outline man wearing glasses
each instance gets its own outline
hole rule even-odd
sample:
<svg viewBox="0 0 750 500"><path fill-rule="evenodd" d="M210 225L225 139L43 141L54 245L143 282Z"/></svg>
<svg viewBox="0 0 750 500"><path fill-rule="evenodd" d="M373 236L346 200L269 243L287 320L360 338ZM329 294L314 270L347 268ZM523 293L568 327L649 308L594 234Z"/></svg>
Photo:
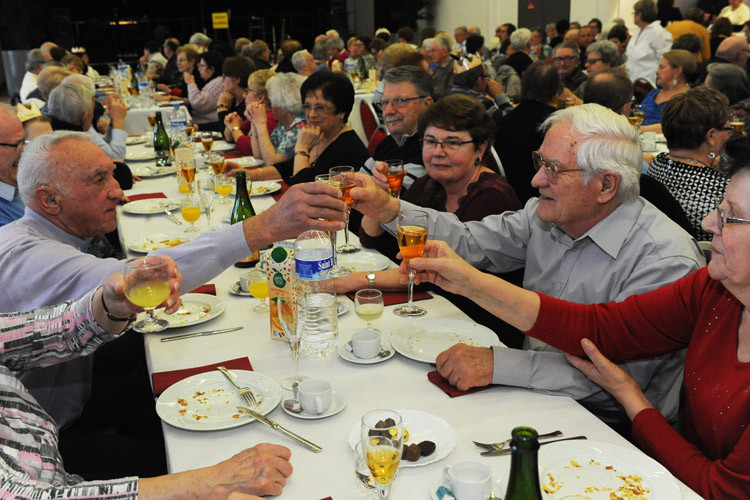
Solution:
<svg viewBox="0 0 750 500"><path fill-rule="evenodd" d="M541 192L539 198L531 198L522 210L485 217L482 221L462 223L452 214L416 207L429 212L429 239L444 240L471 265L493 273L508 272L525 267L523 288L579 303L620 301L631 295L661 287L702 267L705 261L693 238L638 194L641 153L637 135L625 118L597 104L587 104L556 111L541 126L546 133L542 146L532 154L536 172L531 184ZM493 349L456 345L437 356L438 372L461 391L492 383L522 387L573 397L618 431L627 432L629 420L610 396L568 363L560 352L527 336L522 350L499 347ZM684 355L680 353L620 365L645 389L665 417L674 421L678 411ZM380 220L386 230L395 234L395 218L398 210L414 207L396 199L387 200L362 178L365 189L351 190L358 209Z"/></svg>
<svg viewBox="0 0 750 500"><path fill-rule="evenodd" d="M389 70L384 76L384 89L381 103L384 123L390 135L383 139L374 151L373 156L366 161L361 171L372 175L376 161L395 159L402 160L406 172L403 183L404 190L408 189L414 181L426 173L424 166L417 133L419 113L433 103L433 79L425 70L412 66L402 66Z"/></svg>
<svg viewBox="0 0 750 500"><path fill-rule="evenodd" d="M25 133L21 122L17 117L15 109L5 104L0 104L0 227L22 217L24 212L24 204L20 197L17 186L17 180L18 162L25 143Z"/></svg>
<svg viewBox="0 0 750 500"><path fill-rule="evenodd" d="M575 44L568 42L563 42L555 47L553 51L553 62L558 72L564 86L574 92L587 78L580 68L580 61L578 49Z"/></svg>

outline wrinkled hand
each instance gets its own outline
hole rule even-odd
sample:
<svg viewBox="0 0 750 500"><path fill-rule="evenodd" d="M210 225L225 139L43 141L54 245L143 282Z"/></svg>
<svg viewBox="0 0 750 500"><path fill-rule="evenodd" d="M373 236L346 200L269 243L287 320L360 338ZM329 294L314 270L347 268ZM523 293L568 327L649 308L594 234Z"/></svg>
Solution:
<svg viewBox="0 0 750 500"><path fill-rule="evenodd" d="M124 120L127 113L127 108L120 99L111 101L106 110L113 122L120 120Z"/></svg>
<svg viewBox="0 0 750 500"><path fill-rule="evenodd" d="M372 177L374 182L376 186L388 192L389 186L385 174L388 168L387 164L382 161L376 161L373 169L373 173Z"/></svg>
<svg viewBox="0 0 750 500"><path fill-rule="evenodd" d="M184 72L182 76L184 80L187 85L191 85L195 83L195 79L192 73L188 72Z"/></svg>
<svg viewBox="0 0 750 500"><path fill-rule="evenodd" d="M264 213L269 213L270 220L275 221L273 241L296 237L301 233L310 229L316 229L324 231L335 231L343 229L346 215L346 204L338 198L340 192L336 187L318 182L312 182L294 185L269 209Z"/></svg>
<svg viewBox="0 0 750 500"><path fill-rule="evenodd" d="M502 94L502 87L500 83L492 79L486 78L487 86L486 85L488 95L494 98L495 97Z"/></svg>
<svg viewBox="0 0 750 500"><path fill-rule="evenodd" d="M231 93L224 91L219 96L217 100L217 105L222 104L223 104L228 107L229 107L233 99L233 97Z"/></svg>
<svg viewBox="0 0 750 500"><path fill-rule="evenodd" d="M142 308L131 303L125 296L125 284L124 276L120 273L116 273L106 278L103 284L103 298L109 309L110 313L114 316L123 318L142 311ZM182 276L175 262L170 257L165 256L168 260L168 266L170 278L169 284L171 292L167 300L159 305L165 307L165 311L169 314L176 312L179 308L181 304L180 293L180 289L182 281Z"/></svg>
<svg viewBox="0 0 750 500"><path fill-rule="evenodd" d="M494 369L494 359L492 349L481 347L475 347L464 344L456 344L438 355L436 361L438 372L460 391L465 391L474 387L486 386L491 383Z"/></svg>
<svg viewBox="0 0 750 500"><path fill-rule="evenodd" d="M473 276L480 272L455 253L445 241L428 240L423 257L411 259L410 266L416 271L415 283L426 281L434 283L447 291L466 296L472 291ZM402 261L400 268L401 274L408 275L408 271Z"/></svg>
<svg viewBox="0 0 750 500"><path fill-rule="evenodd" d="M268 495L276 496L281 494L287 478L292 474L293 469L289 459L292 453L288 448L278 445L263 443L242 451L229 459L211 467L210 481L214 482L212 489L214 493L218 494L223 491L233 491L228 498L235 499L257 498L249 495L263 496Z"/></svg>
<svg viewBox="0 0 750 500"><path fill-rule="evenodd" d="M267 127L267 117L265 105L262 103L251 103L246 109L246 117L252 122L256 129L260 129L262 127Z"/></svg>
<svg viewBox="0 0 750 500"><path fill-rule="evenodd" d="M322 138L322 133L319 127L311 126L306 126L300 130L296 144L295 151L304 150L309 152Z"/></svg>
<svg viewBox="0 0 750 500"><path fill-rule="evenodd" d="M233 112L228 114L225 118L224 122L226 127L230 129L236 126L239 127L242 123L242 119L237 112Z"/></svg>
<svg viewBox="0 0 750 500"><path fill-rule="evenodd" d="M238 171L243 169L242 166L234 162L227 160L224 164L223 174L228 177L235 177L237 172Z"/></svg>
<svg viewBox="0 0 750 500"><path fill-rule="evenodd" d="M357 186L351 190L350 195L354 201L353 208L361 212L363 215L368 216L380 222L391 222L396 216L400 207L399 200L390 196L387 191L380 187L370 175L356 173L355 178Z"/></svg>
<svg viewBox="0 0 750 500"><path fill-rule="evenodd" d="M97 131L105 137L109 128L109 119L108 121L105 117L101 117L96 125L96 127Z"/></svg>

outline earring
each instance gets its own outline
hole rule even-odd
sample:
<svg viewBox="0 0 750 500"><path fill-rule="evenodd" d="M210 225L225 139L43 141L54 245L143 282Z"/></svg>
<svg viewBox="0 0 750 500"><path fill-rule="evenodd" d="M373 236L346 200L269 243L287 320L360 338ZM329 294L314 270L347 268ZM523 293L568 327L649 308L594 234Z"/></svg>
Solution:
<svg viewBox="0 0 750 500"><path fill-rule="evenodd" d="M718 155L715 152L711 151L707 154L707 155L709 159L713 160Z"/></svg>
<svg viewBox="0 0 750 500"><path fill-rule="evenodd" d="M676 79L674 79L672 83L674 85L672 86L677 86L678 84L678 80Z"/></svg>
<svg viewBox="0 0 750 500"><path fill-rule="evenodd" d="M477 157L474 162L475 166L479 166L480 164L480 159L481 158Z"/></svg>

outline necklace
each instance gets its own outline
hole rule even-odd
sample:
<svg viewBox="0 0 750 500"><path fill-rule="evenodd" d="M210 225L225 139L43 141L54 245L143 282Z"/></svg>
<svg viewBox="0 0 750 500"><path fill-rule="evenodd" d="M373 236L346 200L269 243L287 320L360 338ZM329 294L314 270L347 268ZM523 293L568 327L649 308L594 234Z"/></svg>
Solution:
<svg viewBox="0 0 750 500"><path fill-rule="evenodd" d="M708 167L710 166L703 162L702 161L687 157L677 156L670 152L668 156L674 160L676 160L685 162L686 161L699 164L701 166Z"/></svg>

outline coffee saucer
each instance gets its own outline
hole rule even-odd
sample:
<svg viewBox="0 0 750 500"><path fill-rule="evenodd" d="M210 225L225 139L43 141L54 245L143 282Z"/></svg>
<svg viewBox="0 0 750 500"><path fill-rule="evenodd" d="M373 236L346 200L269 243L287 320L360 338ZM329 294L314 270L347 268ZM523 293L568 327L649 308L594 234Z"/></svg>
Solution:
<svg viewBox="0 0 750 500"><path fill-rule="evenodd" d="M306 412L304 410L298 413L290 412L282 403L281 407L285 413L293 417L297 418L310 420L326 418L334 415L342 411L346 406L347 402L343 395L332 389L331 405L327 411L319 414ZM285 391L285 396L291 397L291 391Z"/></svg>
<svg viewBox="0 0 750 500"><path fill-rule="evenodd" d="M441 496L437 493L439 489L443 488L450 494L450 485L445 484L445 480L441 477L440 477L431 482L430 490L431 500L445 500L455 497L445 495ZM492 482L492 491L495 497L499 499L504 497L505 493L506 493L503 485L500 479L494 479Z"/></svg>
<svg viewBox="0 0 750 500"><path fill-rule="evenodd" d="M249 293L242 290L240 285L239 282L235 282L229 289L229 293L230 293L234 295L246 297L252 297L252 294Z"/></svg>
<svg viewBox="0 0 750 500"><path fill-rule="evenodd" d="M351 339L345 342L340 339L337 351L340 357L345 360L353 363L362 364L374 364L386 361L395 355L395 350L385 335L381 333L381 348L390 351L390 355L383 357L378 356L368 359L359 358L352 353Z"/></svg>

